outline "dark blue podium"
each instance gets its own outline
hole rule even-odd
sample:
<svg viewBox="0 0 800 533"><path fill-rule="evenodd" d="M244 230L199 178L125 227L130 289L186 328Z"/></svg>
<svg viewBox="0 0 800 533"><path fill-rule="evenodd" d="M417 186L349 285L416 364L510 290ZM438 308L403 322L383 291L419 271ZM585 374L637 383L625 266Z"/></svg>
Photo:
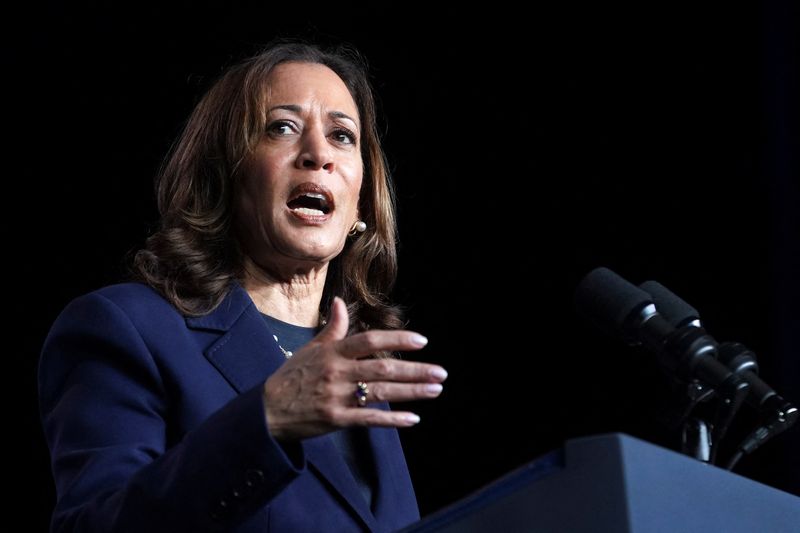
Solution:
<svg viewBox="0 0 800 533"><path fill-rule="evenodd" d="M402 533L518 533L581 533L585 532L642 533L706 533L713 532L736 533L800 533L800 498L678 453L623 434L609 434L568 440L565 446L513 471L466 498L443 509L402 530Z"/></svg>

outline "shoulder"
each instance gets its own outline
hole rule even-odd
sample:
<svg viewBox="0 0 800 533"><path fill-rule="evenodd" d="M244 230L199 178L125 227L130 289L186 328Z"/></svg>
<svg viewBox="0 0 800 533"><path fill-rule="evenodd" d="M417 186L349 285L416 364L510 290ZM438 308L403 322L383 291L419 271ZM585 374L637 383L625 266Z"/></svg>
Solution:
<svg viewBox="0 0 800 533"><path fill-rule="evenodd" d="M45 405L50 405L59 398L59 391L70 384L69 377L74 374L84 383L95 383L99 376L105 381L115 381L119 368L134 369L137 376L157 376L158 370L151 349L158 338L157 332L177 329L185 322L179 312L154 290L141 283L125 283L109 286L81 295L69 302L53 323L43 343L39 364L40 401Z"/></svg>
<svg viewBox="0 0 800 533"><path fill-rule="evenodd" d="M112 332L128 331L158 344L166 341L166 337L202 335L201 331L227 331L246 309L254 305L243 288L235 283L221 304L208 314L194 317L185 315L157 291L146 284L135 282L129 282L106 286L73 299L62 311L51 329L49 337L58 331L92 331L107 335Z"/></svg>
<svg viewBox="0 0 800 533"><path fill-rule="evenodd" d="M100 300L116 306L122 311L129 315L136 316L146 316L153 313L161 315L173 315L182 316L180 312L167 300L153 288L145 284L137 282L127 282L103 287L81 297L90 300Z"/></svg>
<svg viewBox="0 0 800 533"><path fill-rule="evenodd" d="M58 318L57 322L73 319L83 320L92 319L96 320L101 318L106 320L116 317L126 316L132 322L162 320L172 318L183 322L184 318L176 308L154 289L142 283L129 282L107 286L79 296L68 303Z"/></svg>
<svg viewBox="0 0 800 533"><path fill-rule="evenodd" d="M151 287L141 283L122 283L104 287L74 298L61 311L50 328L43 347L45 351L54 345L64 345L66 340L70 344L77 342L84 343L94 339L103 339L119 342L151 344L148 339L157 340L167 333L176 334L186 329L186 318L168 301Z"/></svg>
<svg viewBox="0 0 800 533"><path fill-rule="evenodd" d="M126 324L143 334L148 331L167 332L174 334L186 330L228 330L248 307L253 307L252 301L243 288L237 283L232 284L227 295L217 307L206 315L196 316L188 316L184 314L155 289L143 283L135 282L128 282L103 287L75 298L63 309L56 321L55 325L64 324L74 327L76 323L91 324L96 327L100 324L121 326Z"/></svg>

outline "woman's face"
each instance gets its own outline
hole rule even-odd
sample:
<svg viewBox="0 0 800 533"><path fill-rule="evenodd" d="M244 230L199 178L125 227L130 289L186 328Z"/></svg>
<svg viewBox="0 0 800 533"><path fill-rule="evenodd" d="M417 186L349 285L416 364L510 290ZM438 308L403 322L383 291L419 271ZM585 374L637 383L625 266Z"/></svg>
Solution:
<svg viewBox="0 0 800 533"><path fill-rule="evenodd" d="M266 101L266 129L254 153L245 161L238 185L236 203L236 216L244 252L258 265L281 270L302 267L299 263L314 264L326 263L342 252L349 230L358 218L358 203L363 173L360 142L361 134L358 109L344 82L329 68L320 64L291 62L277 65L268 77Z"/></svg>

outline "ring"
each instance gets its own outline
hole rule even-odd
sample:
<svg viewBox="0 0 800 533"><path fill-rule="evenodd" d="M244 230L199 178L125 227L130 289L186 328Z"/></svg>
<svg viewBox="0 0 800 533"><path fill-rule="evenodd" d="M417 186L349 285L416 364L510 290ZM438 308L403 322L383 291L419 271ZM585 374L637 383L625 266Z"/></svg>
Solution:
<svg viewBox="0 0 800 533"><path fill-rule="evenodd" d="M363 381L358 381L356 390L354 394L356 398L358 407L362 407L366 406L367 402L367 398L369 391L367 383Z"/></svg>

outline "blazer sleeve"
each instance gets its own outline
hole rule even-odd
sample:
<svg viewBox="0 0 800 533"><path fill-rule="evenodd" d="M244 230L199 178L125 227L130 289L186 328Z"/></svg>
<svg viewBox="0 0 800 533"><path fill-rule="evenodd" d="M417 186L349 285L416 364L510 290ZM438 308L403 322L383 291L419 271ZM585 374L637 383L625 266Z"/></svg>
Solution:
<svg viewBox="0 0 800 533"><path fill-rule="evenodd" d="M50 531L113 532L228 531L256 513L302 472L306 463L300 446L284 448L269 436L259 386L236 397L168 449L169 420L173 410L157 364L140 332L121 308L101 294L93 293L73 301L56 320L44 344L39 369L40 410L46 439L50 448L57 500Z"/></svg>

